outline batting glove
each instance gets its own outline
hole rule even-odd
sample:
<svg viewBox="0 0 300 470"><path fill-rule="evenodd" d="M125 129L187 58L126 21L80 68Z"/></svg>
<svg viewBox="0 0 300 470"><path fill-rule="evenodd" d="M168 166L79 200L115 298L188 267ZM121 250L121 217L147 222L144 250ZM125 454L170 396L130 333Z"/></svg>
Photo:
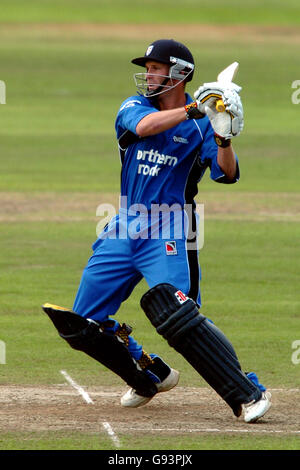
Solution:
<svg viewBox="0 0 300 470"><path fill-rule="evenodd" d="M198 89L194 94L199 111L206 114L209 118L216 135L224 139L230 139L233 137L238 136L243 129L244 125L243 108L239 93L242 88L233 83L227 84L223 86L218 82L214 82L210 83L206 83L200 87ZM222 99L225 106L225 112L218 112L216 109L216 100Z"/></svg>

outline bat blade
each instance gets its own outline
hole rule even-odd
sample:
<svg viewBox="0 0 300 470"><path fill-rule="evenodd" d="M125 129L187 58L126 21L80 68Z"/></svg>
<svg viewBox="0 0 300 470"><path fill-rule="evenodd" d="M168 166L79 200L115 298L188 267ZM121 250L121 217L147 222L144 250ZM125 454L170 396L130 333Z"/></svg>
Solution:
<svg viewBox="0 0 300 470"><path fill-rule="evenodd" d="M234 62L227 67L221 72L219 74L217 78L217 81L221 83L228 83L232 82L237 72L239 67L239 63L238 62Z"/></svg>
<svg viewBox="0 0 300 470"><path fill-rule="evenodd" d="M234 62L231 64L218 74L217 81L221 83L223 85L225 85L232 82L234 78L235 77L239 67L239 63L238 62ZM218 112L224 112L225 110L225 106L222 99L216 101L216 108Z"/></svg>

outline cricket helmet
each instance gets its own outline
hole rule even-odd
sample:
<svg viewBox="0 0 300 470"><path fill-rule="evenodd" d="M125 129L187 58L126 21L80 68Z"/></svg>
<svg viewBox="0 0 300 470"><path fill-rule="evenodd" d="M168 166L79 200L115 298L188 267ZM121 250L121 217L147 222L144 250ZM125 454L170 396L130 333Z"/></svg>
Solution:
<svg viewBox="0 0 300 470"><path fill-rule="evenodd" d="M151 60L166 64L170 66L168 76L161 76L166 78L160 87L164 88L155 93L147 91L147 85L142 83L145 79L145 74L143 73L134 74L134 78L138 89L146 96L153 96L162 93L175 86L182 81L188 82L192 80L194 71L194 59L189 49L183 44L172 39L161 39L151 43L147 48L144 56L136 58L131 61L134 64L145 67L146 62ZM180 81L175 84L166 85L167 82L172 79Z"/></svg>

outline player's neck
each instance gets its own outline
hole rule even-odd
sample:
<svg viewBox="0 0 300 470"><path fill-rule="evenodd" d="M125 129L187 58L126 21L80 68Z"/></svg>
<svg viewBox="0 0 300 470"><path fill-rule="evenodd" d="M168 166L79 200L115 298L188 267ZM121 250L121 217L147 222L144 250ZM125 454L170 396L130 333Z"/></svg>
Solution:
<svg viewBox="0 0 300 470"><path fill-rule="evenodd" d="M162 112L162 110L167 110L176 108L187 105L186 104L186 97L183 89L174 89L170 91L172 92L167 92L162 94L157 97L158 98L158 102L159 108Z"/></svg>

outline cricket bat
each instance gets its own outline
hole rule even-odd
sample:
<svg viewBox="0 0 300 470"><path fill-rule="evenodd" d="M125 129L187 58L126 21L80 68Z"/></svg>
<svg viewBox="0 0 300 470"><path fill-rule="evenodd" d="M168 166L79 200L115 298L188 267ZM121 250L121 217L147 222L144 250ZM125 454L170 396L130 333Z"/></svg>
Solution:
<svg viewBox="0 0 300 470"><path fill-rule="evenodd" d="M237 72L239 67L239 63L237 62L233 62L221 72L219 74L217 78L217 80L221 85L225 85L231 83L236 75ZM224 104L222 99L220 99L216 101L216 110L219 112L224 112L226 108Z"/></svg>

